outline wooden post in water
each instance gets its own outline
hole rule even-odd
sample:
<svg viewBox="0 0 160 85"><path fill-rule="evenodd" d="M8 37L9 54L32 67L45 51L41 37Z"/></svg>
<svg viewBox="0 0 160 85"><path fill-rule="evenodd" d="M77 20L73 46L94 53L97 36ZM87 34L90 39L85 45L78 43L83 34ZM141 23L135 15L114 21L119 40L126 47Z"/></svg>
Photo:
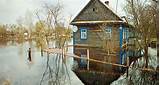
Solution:
<svg viewBox="0 0 160 85"><path fill-rule="evenodd" d="M65 48L62 47L61 52L62 50L62 62L66 64L66 54L65 56L66 52L65 54Z"/></svg>
<svg viewBox="0 0 160 85"><path fill-rule="evenodd" d="M41 47L41 56L43 56L43 49Z"/></svg>
<svg viewBox="0 0 160 85"><path fill-rule="evenodd" d="M62 48L63 55L64 59L64 63L66 64L66 54L65 56L66 53L65 48Z"/></svg>
<svg viewBox="0 0 160 85"><path fill-rule="evenodd" d="M28 59L31 63L32 59L31 52L31 48L29 48L28 53Z"/></svg>
<svg viewBox="0 0 160 85"><path fill-rule="evenodd" d="M89 47L87 50L87 70L89 70Z"/></svg>

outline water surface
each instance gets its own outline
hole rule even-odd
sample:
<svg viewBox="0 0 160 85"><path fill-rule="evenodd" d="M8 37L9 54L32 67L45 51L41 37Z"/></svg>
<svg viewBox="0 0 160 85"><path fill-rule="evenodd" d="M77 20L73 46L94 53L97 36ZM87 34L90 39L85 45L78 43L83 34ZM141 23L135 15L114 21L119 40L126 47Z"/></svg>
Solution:
<svg viewBox="0 0 160 85"><path fill-rule="evenodd" d="M1 45L0 48L0 85L6 84L17 85L39 85L43 74L46 68L47 54L43 53L45 54L42 56L40 50L37 49L33 43L32 46L27 42L23 43L24 44L19 44L11 42L7 43L9 44ZM73 58L69 58L68 56L67 61L67 66L70 79L68 80L69 79L64 80L63 77L60 82L63 81L68 81L62 84L64 84L69 85L67 84L76 85L83 85L82 83L75 74L71 71L71 67L73 63ZM30 63L28 60L28 48L31 47L32 53L32 60ZM50 63L52 64L53 70L55 66L54 65L55 57L54 55L50 55L51 59ZM47 79L46 77L43 84L42 82L42 85L47 85ZM69 48L69 52L71 52L72 54L73 49L71 48Z"/></svg>

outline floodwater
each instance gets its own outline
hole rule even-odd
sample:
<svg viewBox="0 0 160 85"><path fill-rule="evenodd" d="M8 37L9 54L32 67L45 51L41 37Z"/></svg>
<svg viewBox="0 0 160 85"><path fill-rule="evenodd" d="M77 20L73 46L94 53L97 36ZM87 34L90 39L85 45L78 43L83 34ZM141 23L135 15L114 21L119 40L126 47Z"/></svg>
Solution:
<svg viewBox="0 0 160 85"><path fill-rule="evenodd" d="M30 46L29 42L26 42L22 44L12 43L12 44L10 43L3 45L0 46L0 85L40 85L40 82L42 78L43 73L45 72L47 59L47 54L44 53L42 57L41 55L41 51L36 48L34 44L31 46ZM61 81L59 82L64 81L62 82L67 81L64 83L58 83L61 85L83 85L83 84L78 78L71 70L71 69L73 62L73 58L69 57L67 57L67 70L69 75L64 74L63 76L69 77L70 78L65 78L67 80L64 80L64 78L58 79ZM32 60L30 63L28 60L28 48L31 47L32 54ZM52 63L51 67L55 68L54 61L55 63L55 56L51 54L50 59L53 60L49 62ZM45 76L43 83L42 81L42 85L48 85L47 81L48 81L46 77ZM71 52L74 50L71 48L69 48L69 52ZM56 70L57 69L53 70L56 71Z"/></svg>

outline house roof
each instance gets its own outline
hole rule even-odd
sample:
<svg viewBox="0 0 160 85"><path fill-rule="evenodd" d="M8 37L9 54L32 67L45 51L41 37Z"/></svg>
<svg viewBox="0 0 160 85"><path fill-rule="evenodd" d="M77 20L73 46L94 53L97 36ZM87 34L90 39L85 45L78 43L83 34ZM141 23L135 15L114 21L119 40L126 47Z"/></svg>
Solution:
<svg viewBox="0 0 160 85"><path fill-rule="evenodd" d="M90 0L87 5L83 8L77 16L73 19L71 23L72 25L81 24L87 24L88 22L88 24L92 23L90 24L95 23L93 24L100 23L112 23L116 22L120 23L124 23L126 22L122 20L120 16L119 16L106 4L104 4L106 3L100 0ZM98 1L99 3L105 7L105 9L108 9L109 11L110 12L115 16L118 18L115 20L106 20L108 19L104 20L77 20L78 16L80 16L83 11L86 11L84 10L92 4L92 2L95 2L93 1Z"/></svg>

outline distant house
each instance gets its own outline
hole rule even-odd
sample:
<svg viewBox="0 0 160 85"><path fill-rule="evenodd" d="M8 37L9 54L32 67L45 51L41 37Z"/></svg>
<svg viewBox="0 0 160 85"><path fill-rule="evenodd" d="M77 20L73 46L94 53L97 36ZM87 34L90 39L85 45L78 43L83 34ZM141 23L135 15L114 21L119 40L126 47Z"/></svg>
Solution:
<svg viewBox="0 0 160 85"><path fill-rule="evenodd" d="M73 33L74 53L75 54L82 57L87 57L87 49L89 49L89 58L92 59L114 63L124 64L126 59L126 51L124 51L123 45L127 43L129 43L130 32L129 27L130 27L126 22L122 20L122 18L117 15L114 11L110 9L108 1L104 2L103 2L100 0L90 0L88 4L84 7L76 17L71 21L71 25L75 26L79 29L77 31ZM80 67L86 67L87 61L88 60L82 59L75 59L78 63ZM90 62L90 66L88 67L93 68L91 67L99 69L102 65L98 64L93 63L95 62Z"/></svg>

